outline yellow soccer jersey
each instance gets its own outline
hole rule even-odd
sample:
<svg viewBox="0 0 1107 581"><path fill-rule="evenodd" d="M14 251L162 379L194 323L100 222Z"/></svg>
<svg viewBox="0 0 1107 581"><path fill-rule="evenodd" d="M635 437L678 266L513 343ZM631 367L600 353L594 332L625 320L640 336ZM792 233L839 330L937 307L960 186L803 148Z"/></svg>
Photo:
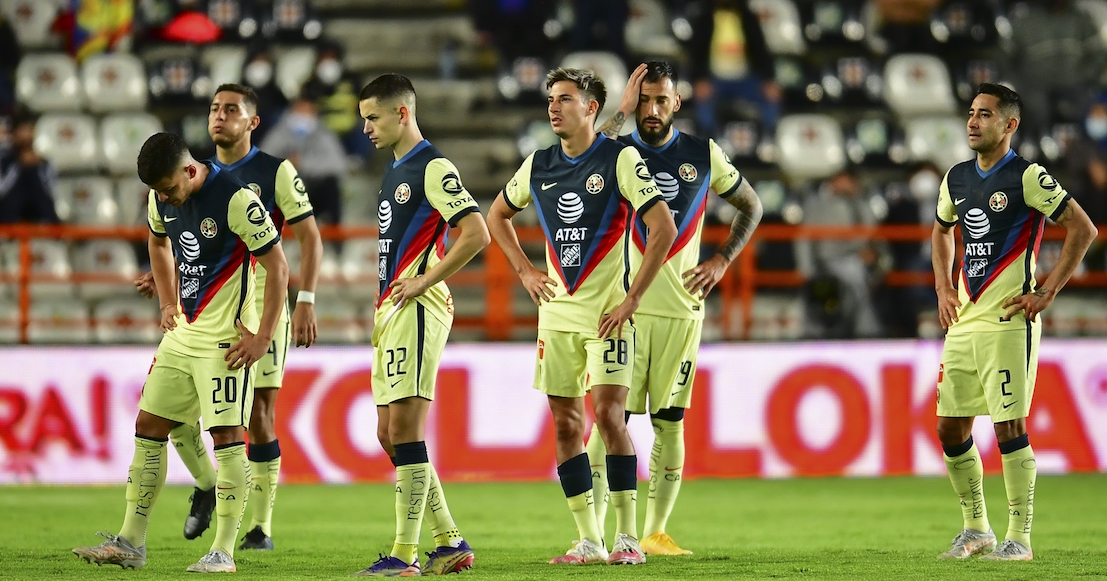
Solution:
<svg viewBox="0 0 1107 581"><path fill-rule="evenodd" d="M263 255L279 242L280 235L258 196L233 177L214 165L202 189L193 194L179 208L159 202L154 191L149 192L148 223L153 235L170 238L177 265L180 314L175 329L163 336L167 346L187 355L210 357L213 351L227 348L241 337L235 323L240 320L252 333L258 330L259 317L254 305L255 278L254 273L255 255Z"/></svg>
<svg viewBox="0 0 1107 581"><path fill-rule="evenodd" d="M1035 291L1035 270L1045 217L1057 218L1071 197L1045 169L1022 158L1011 151L997 165L987 172L980 171L975 160L963 162L950 169L940 187L936 219L945 226L959 225L964 246L958 290L962 305L958 313L958 321L951 326L949 333L1007 330L1031 325L1020 312L1008 322L1001 319L1007 310L1001 306L1007 299Z"/></svg>
<svg viewBox="0 0 1107 581"><path fill-rule="evenodd" d="M539 329L595 334L602 316L624 300L631 281L627 253L628 225L632 211L644 212L663 198L638 150L600 134L589 150L575 158L568 158L559 145L536 152L527 158L504 190L505 200L513 209L521 210L535 200L539 219L547 238L546 258L549 276L558 282L552 301L542 304L539 313Z"/></svg>
<svg viewBox="0 0 1107 581"><path fill-rule="evenodd" d="M418 277L438 263L444 255L448 229L470 212L480 212L476 202L463 185L455 166L427 141L423 141L402 158L391 163L386 168L378 203L380 296L374 319L378 324L392 306L390 283L397 279ZM432 315L448 327L452 324L453 312L452 298L445 282L441 280L416 299Z"/></svg>
<svg viewBox="0 0 1107 581"><path fill-rule="evenodd" d="M699 262L703 222L709 188L724 199L735 193L744 178L714 140L705 140L675 131L672 139L659 147L650 146L642 141L637 131L620 139L640 152L673 216L678 229L678 235L657 277L645 293L637 312L659 316L701 320L705 317L702 299L684 289L683 273L695 267ZM647 227L637 213L632 224L632 243L630 253L632 272L637 272L642 262L647 236Z"/></svg>

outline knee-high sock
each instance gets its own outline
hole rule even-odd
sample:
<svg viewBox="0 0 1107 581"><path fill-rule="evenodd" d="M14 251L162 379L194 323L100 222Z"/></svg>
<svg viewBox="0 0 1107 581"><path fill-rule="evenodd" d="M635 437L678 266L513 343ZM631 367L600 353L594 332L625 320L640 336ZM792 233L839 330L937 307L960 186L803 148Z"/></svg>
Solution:
<svg viewBox="0 0 1107 581"><path fill-rule="evenodd" d="M616 515L616 534L625 534L638 539L636 508L637 460L636 455L608 455L606 460L608 471L609 496Z"/></svg>
<svg viewBox="0 0 1107 581"><path fill-rule="evenodd" d="M251 520L246 530L251 530L255 527L260 527L267 536L272 536L271 529L271 519L277 491L281 461L279 443L278 439L265 444L250 444L247 454L251 468Z"/></svg>
<svg viewBox="0 0 1107 581"><path fill-rule="evenodd" d="M988 519L983 486L983 466L979 452L971 436L962 444L955 447L943 447L943 456L952 485L959 498L964 524L963 528L984 531L991 529Z"/></svg>
<svg viewBox="0 0 1107 581"><path fill-rule="evenodd" d="M605 529L605 523L609 496L606 458L607 454L606 447L599 432L598 424L594 424L586 448L591 472L592 484L592 491L594 502L593 507L596 515L597 523L602 533Z"/></svg>
<svg viewBox="0 0 1107 581"><path fill-rule="evenodd" d="M426 499L426 508L424 516L429 521L436 545L440 547L445 546L457 547L463 541L463 537L458 530L450 512L448 506L440 480L432 464L428 464L430 480L430 484Z"/></svg>
<svg viewBox="0 0 1107 581"><path fill-rule="evenodd" d="M215 509L217 521L216 534L211 548L221 550L233 557L236 543L250 490L251 468L247 458L244 441L231 444L216 446L214 452L218 465L216 489L216 504Z"/></svg>
<svg viewBox="0 0 1107 581"><path fill-rule="evenodd" d="M593 505L594 501L592 487L592 481L587 454L583 453L565 461L557 467L559 478L570 509L572 513L581 539L587 539L603 544L603 534L598 524Z"/></svg>
<svg viewBox="0 0 1107 581"><path fill-rule="evenodd" d="M684 430L683 420L677 421L670 421L652 418L651 422L655 435L650 461L650 471L649 492L643 534L645 538L652 534L665 531L668 519L680 490L685 457Z"/></svg>
<svg viewBox="0 0 1107 581"><path fill-rule="evenodd" d="M135 453L129 469L126 490L127 510L119 535L127 539L135 547L144 546L149 516L166 478L166 441L149 439L135 435Z"/></svg>
<svg viewBox="0 0 1107 581"><path fill-rule="evenodd" d="M208 456L206 447L201 436L203 432L198 424L192 424L182 423L170 432L170 439L179 456L195 480L197 489L209 490L216 485L216 472L211 460Z"/></svg>
<svg viewBox="0 0 1107 581"><path fill-rule="evenodd" d="M424 514L430 481L430 465L424 441L395 445L395 457L397 477L396 490L396 535L391 555L402 560L408 564L412 564L416 558L421 524Z"/></svg>
<svg viewBox="0 0 1107 581"><path fill-rule="evenodd" d="M1006 539L1017 541L1029 548L1033 516L1036 475L1036 459L1026 434L1018 438L999 444L1001 453L1004 481L1009 507L1009 521Z"/></svg>

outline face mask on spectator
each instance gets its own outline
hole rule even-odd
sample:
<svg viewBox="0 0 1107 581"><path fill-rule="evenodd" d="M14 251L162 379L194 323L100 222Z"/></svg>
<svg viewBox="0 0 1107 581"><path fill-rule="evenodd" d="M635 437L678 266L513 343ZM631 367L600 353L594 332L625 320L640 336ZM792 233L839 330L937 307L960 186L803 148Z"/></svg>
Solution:
<svg viewBox="0 0 1107 581"><path fill-rule="evenodd" d="M1107 138L1107 118L1103 117L1094 116L1092 117L1088 117L1085 122L1085 128L1087 133L1093 140L1100 141Z"/></svg>
<svg viewBox="0 0 1107 581"><path fill-rule="evenodd" d="M910 192L915 199L921 201L936 199L940 187L941 179L935 172L928 171L920 171L910 178L908 185Z"/></svg>
<svg viewBox="0 0 1107 581"><path fill-rule="evenodd" d="M320 61L316 68L316 74L320 81L328 85L334 85L340 78L342 74L342 66L337 59L328 58Z"/></svg>
<svg viewBox="0 0 1107 581"><path fill-rule="evenodd" d="M247 83L253 87L262 87L269 83L272 77L273 71L273 67L271 63L265 60L255 60L247 65L244 71L244 76Z"/></svg>
<svg viewBox="0 0 1107 581"><path fill-rule="evenodd" d="M311 116L300 113L290 113L288 119L288 125L293 134L299 138L303 138L314 132L318 124L318 120Z"/></svg>

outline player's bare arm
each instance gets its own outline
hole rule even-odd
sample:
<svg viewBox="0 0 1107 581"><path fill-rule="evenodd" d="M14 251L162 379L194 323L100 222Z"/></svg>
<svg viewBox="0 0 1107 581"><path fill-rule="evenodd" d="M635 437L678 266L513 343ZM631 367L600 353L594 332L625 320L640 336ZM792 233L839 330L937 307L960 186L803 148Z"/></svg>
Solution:
<svg viewBox="0 0 1107 581"><path fill-rule="evenodd" d="M1051 304L1059 291L1070 280L1098 233L1097 229L1086 213L1075 200L1069 199L1064 210L1055 221L1067 230L1059 261L1040 288L1031 293L1011 298L1004 302L1002 307L1007 309L1003 317L1008 320L1021 310L1027 319L1034 321L1037 315Z"/></svg>
<svg viewBox="0 0 1107 581"><path fill-rule="evenodd" d="M294 235L301 247L300 290L315 293L322 259L322 242L315 218L311 216L290 225ZM292 338L296 346L310 347L317 339L317 321L313 302L297 301L291 318Z"/></svg>
<svg viewBox="0 0 1107 581"><path fill-rule="evenodd" d="M457 224L460 234L443 259L422 275L412 278L401 278L393 281L389 286L393 289L392 296L393 304L400 304L423 294L427 289L444 280L459 270L489 244L490 236L485 221L479 212L470 212L461 218Z"/></svg>
<svg viewBox="0 0 1107 581"><path fill-rule="evenodd" d="M743 178L738 188L725 200L738 211L732 222L729 235L723 244L711 258L682 274L685 281L685 288L692 294L704 299L722 277L729 266L749 241L763 214L763 209L757 194L747 180Z"/></svg>
<svg viewBox="0 0 1107 581"><path fill-rule="evenodd" d="M160 327L163 332L168 332L176 328L176 317L179 313L179 304L177 299L176 274L174 270L174 259L170 239L166 237L150 234L148 240L148 249L152 267L151 276L162 289L170 289L170 292L163 293L159 296L160 310Z"/></svg>
<svg viewBox="0 0 1107 581"><path fill-rule="evenodd" d="M243 338L229 348L224 358L228 363L228 369L236 369L248 367L266 355L285 304L288 282L288 264L279 242L263 254L257 257L258 261L266 270L266 278L262 313L258 333L254 335L239 322L238 326Z"/></svg>
<svg viewBox="0 0 1107 581"><path fill-rule="evenodd" d="M598 330L600 338L608 338L614 331L620 339L624 322L631 320L640 303L641 298L658 273L677 235L677 230L669 208L665 203L660 201L651 205L641 217L649 230L649 236L644 250L642 263L631 285L623 302L609 313L604 314L600 321Z"/></svg>
<svg viewBox="0 0 1107 581"><path fill-rule="evenodd" d="M556 282L545 273L535 268L522 249L511 219L518 213L505 202L503 190L496 197L489 211L487 224L489 232L503 252L520 279L524 287L536 305L541 306L543 301L548 302L554 298L553 288L557 286Z"/></svg>
<svg viewBox="0 0 1107 581"><path fill-rule="evenodd" d="M932 262L935 278L935 287L938 299L939 320L943 329L948 330L951 325L958 320L957 315L958 310L961 306L957 290L953 287L952 272L955 248L955 241L952 228L936 222L932 231Z"/></svg>
<svg viewBox="0 0 1107 581"><path fill-rule="evenodd" d="M610 138L617 138L627 119L633 116L639 102L642 82L648 70L647 65L642 63L632 73L622 96L619 107L613 115L596 130Z"/></svg>

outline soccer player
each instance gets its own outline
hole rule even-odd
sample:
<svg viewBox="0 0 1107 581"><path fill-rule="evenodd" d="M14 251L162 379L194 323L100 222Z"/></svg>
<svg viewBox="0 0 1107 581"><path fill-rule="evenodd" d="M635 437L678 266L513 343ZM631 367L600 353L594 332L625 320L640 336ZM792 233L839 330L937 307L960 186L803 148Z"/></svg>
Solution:
<svg viewBox="0 0 1107 581"><path fill-rule="evenodd" d="M602 80L590 71L560 68L547 74L548 117L561 143L531 154L493 203L489 216L489 228L535 303L539 305L538 350L534 387L547 395L556 430L557 471L580 537L566 554L550 560L554 564L580 564L605 560L610 564L638 564L646 561L638 542L636 514L637 458L623 418L635 358L635 330L631 319L660 268L677 234L674 222L651 175L637 150L594 131L594 124L607 96ZM606 460L611 500L617 516L616 539L609 555L594 511L591 470L584 448L584 397L590 384L598 430L608 449ZM510 220L533 201L547 239L547 273L534 268L522 249ZM638 272L631 280L625 249L631 212L636 210L650 231Z"/></svg>
<svg viewBox="0 0 1107 581"><path fill-rule="evenodd" d="M208 131L218 151L213 163L248 185L261 199L279 232L288 223L301 247L300 289L291 323L287 307L282 309L276 333L266 355L255 366L253 411L248 429L249 445L247 453L252 469L252 518L240 549L272 550L271 519L279 476L280 450L274 427L277 395L283 376L289 344L294 339L297 346L310 347L318 334L313 302L322 254L322 243L303 182L290 161L266 154L251 145L251 134L261 121L257 114L258 98L252 88L236 84L224 84L217 88L209 109ZM196 539L209 527L215 504L215 473L201 437L201 429L197 424L182 423L170 433L171 441L196 482L184 528L185 539ZM264 303L265 268L258 265L256 307L260 315ZM148 273L135 283L146 296L157 294L152 275Z"/></svg>
<svg viewBox="0 0 1107 581"><path fill-rule="evenodd" d="M288 270L278 232L257 194L217 166L193 159L181 137L171 133L157 133L144 143L137 158L138 175L151 189L148 206L149 250L160 301L163 336L143 387L136 424L136 451L127 479L127 509L121 531L96 547L78 547L72 551L89 562L135 568L145 566L147 521L166 477L166 444L170 433L179 423L195 424L200 417L215 443L217 531L209 553L187 569L193 572L235 572L233 552L249 488L251 469L246 457L244 427L250 423L253 394L252 365L264 356L276 331L286 291ZM260 316L254 306L255 260L267 269L264 309Z"/></svg>
<svg viewBox="0 0 1107 581"><path fill-rule="evenodd" d="M389 73L372 80L359 94L359 112L364 121L364 132L377 149L392 149L395 160L387 165L378 199L380 287L374 318L372 388L378 416L377 437L396 468L396 536L392 550L356 576L415 576L424 571L440 575L471 568L475 555L458 530L450 514L440 481L428 456L424 434L428 410L434 395L437 370L453 320L452 298L444 280L464 266L489 243L489 233L475 201L463 185L455 166L422 136L416 120L416 93L408 77ZM436 545L422 571L416 555L423 516L429 518ZM444 251L449 226L457 227L461 233L448 252Z"/></svg>
<svg viewBox="0 0 1107 581"><path fill-rule="evenodd" d="M646 162L677 224L678 235L655 281L644 294L635 316L635 363L626 416L649 412L655 436L650 462L649 492L641 547L647 554L679 555L692 553L679 547L664 530L680 489L685 455L683 429L684 410L689 408L704 314L704 298L723 276L727 268L749 240L762 215L762 206L754 190L713 140L704 140L673 129L673 114L681 108L681 96L675 91L676 75L670 63L653 61L639 66L631 76L619 109L599 130L615 139L626 118L635 115L637 131L619 140L636 148ZM699 264L701 234L709 189L737 209L728 238L712 257ZM597 518L602 530L606 513L606 452L596 424L586 446L591 461ZM648 237L646 223L637 214L632 224L631 267L640 266Z"/></svg>
<svg viewBox="0 0 1107 581"><path fill-rule="evenodd" d="M966 558L993 550L982 558L996 560L1032 560L1031 540L1037 463L1025 429L1035 383L1041 327L1036 315L1048 307L1076 270L1097 231L1085 212L1044 168L1020 157L1009 147L1012 136L1020 125L1020 96L1005 86L982 83L969 109L967 126L968 144L978 155L949 169L941 185L932 242L940 324L947 330L937 384L937 430L951 482L960 500L964 526L942 558ZM1009 510L1006 539L999 545L989 524L983 490L983 464L970 432L978 415L990 415L998 443ZM1034 269L1046 217L1067 229L1060 259L1041 287L1037 285ZM964 245L958 287L951 280L955 243L952 228L957 223Z"/></svg>

